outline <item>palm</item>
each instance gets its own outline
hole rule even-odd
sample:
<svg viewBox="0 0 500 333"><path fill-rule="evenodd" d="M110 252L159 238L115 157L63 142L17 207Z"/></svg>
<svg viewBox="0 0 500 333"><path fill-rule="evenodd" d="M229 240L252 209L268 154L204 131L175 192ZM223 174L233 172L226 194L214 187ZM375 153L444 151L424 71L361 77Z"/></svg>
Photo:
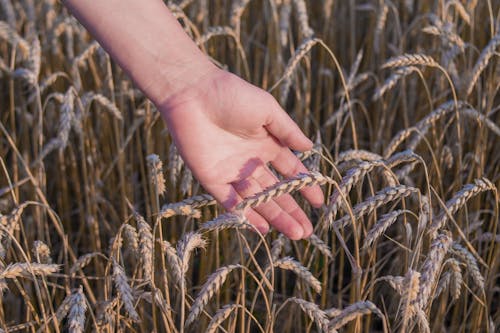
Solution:
<svg viewBox="0 0 500 333"><path fill-rule="evenodd" d="M182 156L204 188L212 194L225 208L230 210L243 199L275 183L277 179L267 166L268 162L286 177L306 170L287 146L301 150L310 149L310 143L291 120L285 114L270 95L234 76L226 73L202 85L203 89L174 105L165 113L174 138ZM246 214L250 221L263 232L267 231L269 223L290 237L296 239L309 235L313 231L310 222L291 196L286 195L250 210ZM318 205L322 204L322 192L317 186L302 191L311 204Z"/></svg>

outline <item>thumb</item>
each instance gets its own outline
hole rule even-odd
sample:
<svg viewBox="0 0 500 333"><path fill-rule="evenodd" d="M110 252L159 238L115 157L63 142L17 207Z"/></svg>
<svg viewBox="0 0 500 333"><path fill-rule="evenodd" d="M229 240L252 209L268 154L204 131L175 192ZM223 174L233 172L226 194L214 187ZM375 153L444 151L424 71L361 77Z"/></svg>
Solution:
<svg viewBox="0 0 500 333"><path fill-rule="evenodd" d="M298 151L306 151L312 149L314 143L308 138L305 135L295 122L290 117L284 110L277 106L270 114L268 121L265 126L268 131L285 146Z"/></svg>

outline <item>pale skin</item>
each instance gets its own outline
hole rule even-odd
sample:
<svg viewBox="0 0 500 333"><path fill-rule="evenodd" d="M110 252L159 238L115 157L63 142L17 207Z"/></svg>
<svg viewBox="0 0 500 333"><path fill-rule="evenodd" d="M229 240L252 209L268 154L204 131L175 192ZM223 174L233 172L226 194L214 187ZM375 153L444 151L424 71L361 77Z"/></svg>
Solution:
<svg viewBox="0 0 500 333"><path fill-rule="evenodd" d="M186 34L161 0L64 0L68 8L130 76L141 90L153 101L161 113L181 155L201 185L219 201L230 212L242 199L260 191L276 182L277 178L269 169L269 165L284 176L289 177L307 170L290 149L304 151L311 149L313 144L270 94L230 73L217 68L196 46ZM311 223L304 212L290 195L285 195L245 212L245 216L264 234L271 226L292 239L307 238L313 231ZM302 195L316 208L323 204L323 193L318 185L301 190Z"/></svg>

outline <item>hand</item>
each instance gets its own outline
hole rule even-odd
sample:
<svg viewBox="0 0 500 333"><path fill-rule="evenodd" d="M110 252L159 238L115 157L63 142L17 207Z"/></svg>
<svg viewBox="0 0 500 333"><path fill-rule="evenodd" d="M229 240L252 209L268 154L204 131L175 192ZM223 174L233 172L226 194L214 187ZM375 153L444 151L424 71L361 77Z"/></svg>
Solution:
<svg viewBox="0 0 500 333"><path fill-rule="evenodd" d="M242 199L258 192L279 181L268 167L268 162L286 178L307 170L290 149L301 151L310 150L313 144L279 105L270 94L225 71L210 66L205 73L194 76L192 85L170 97L158 106L166 121L180 154L202 186L210 193L228 210L232 210ZM268 231L269 224L293 240L308 237L312 232L312 225L304 212L290 195L284 195L272 201L244 212L251 223L264 233ZM319 186L311 186L300 191L313 206L318 207L323 204L323 194Z"/></svg>

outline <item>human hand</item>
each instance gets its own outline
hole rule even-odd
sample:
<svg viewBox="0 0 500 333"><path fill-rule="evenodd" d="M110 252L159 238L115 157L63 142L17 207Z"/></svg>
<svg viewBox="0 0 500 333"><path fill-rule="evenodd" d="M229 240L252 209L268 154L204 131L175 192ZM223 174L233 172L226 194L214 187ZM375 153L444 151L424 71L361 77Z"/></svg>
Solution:
<svg viewBox="0 0 500 333"><path fill-rule="evenodd" d="M271 95L230 73L211 67L203 74L199 73L190 86L174 94L158 106L166 121L180 154L202 186L210 193L228 210L232 210L243 199L279 181L267 166L269 162L282 176L288 177L308 171L290 149L303 151L311 149L313 144L279 105ZM249 221L263 233L267 232L270 224L291 239L307 238L312 232L312 225L306 215L291 196L287 194L245 212ZM323 204L323 193L318 185L301 189L303 195L315 208Z"/></svg>

